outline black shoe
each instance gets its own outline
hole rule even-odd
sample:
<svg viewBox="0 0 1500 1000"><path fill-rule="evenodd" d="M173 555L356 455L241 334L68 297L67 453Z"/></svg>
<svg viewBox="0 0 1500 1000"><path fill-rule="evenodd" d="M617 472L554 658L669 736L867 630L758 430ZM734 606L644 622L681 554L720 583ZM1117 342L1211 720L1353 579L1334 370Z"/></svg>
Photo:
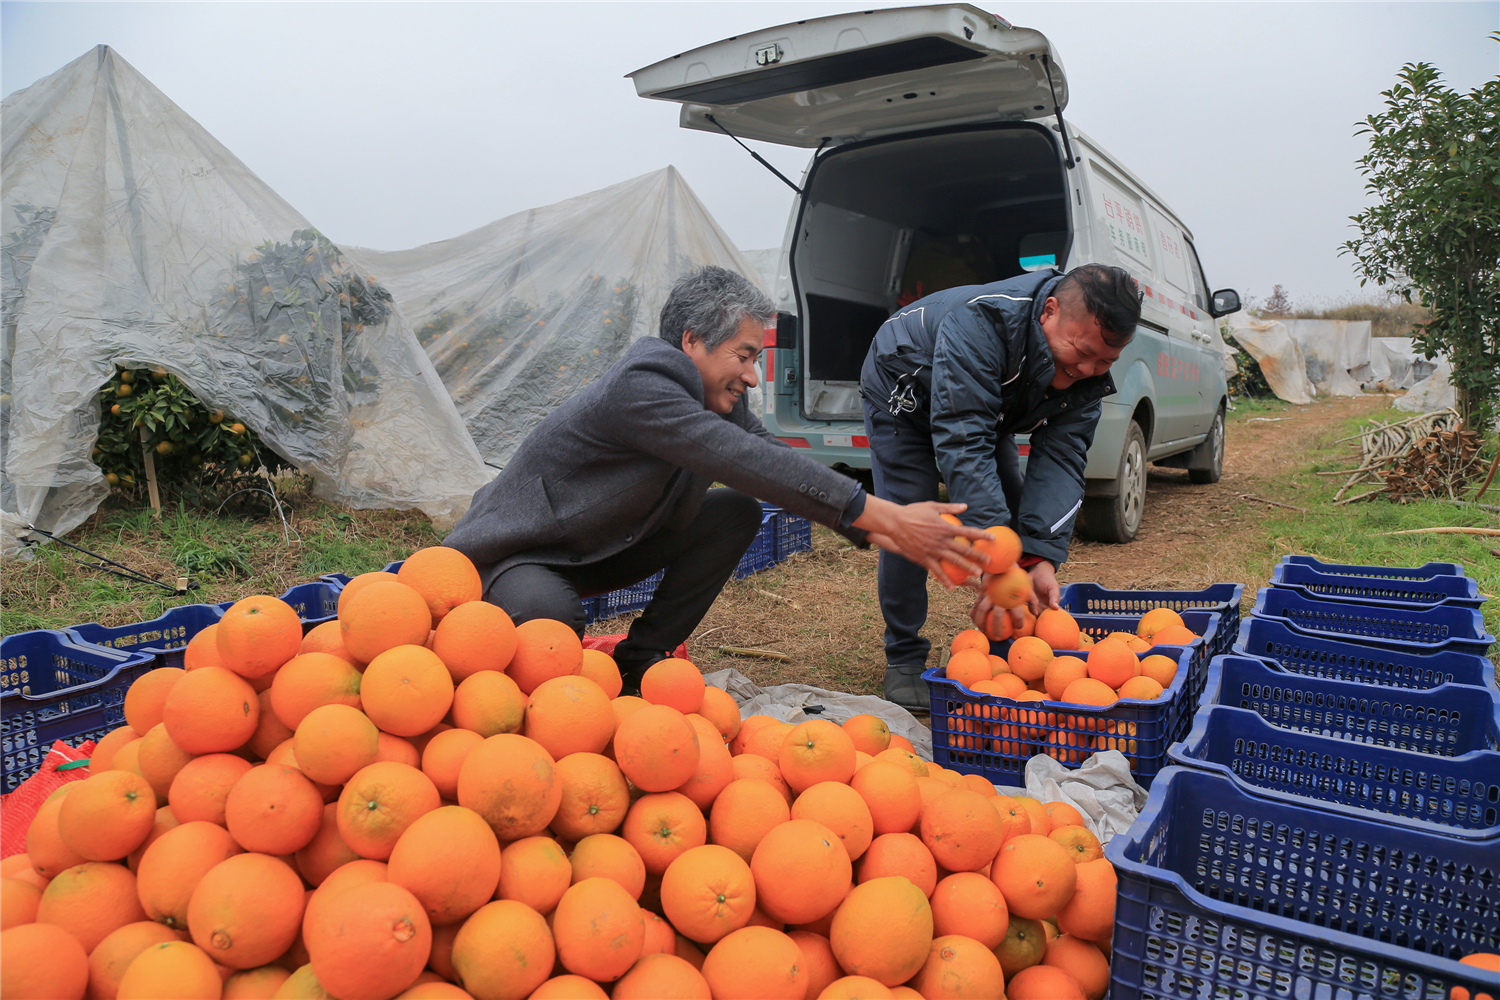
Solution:
<svg viewBox="0 0 1500 1000"><path fill-rule="evenodd" d="M920 665L891 665L887 667L883 692L885 699L911 712L929 713L931 709L931 700L928 686L921 676L925 666Z"/></svg>
<svg viewBox="0 0 1500 1000"><path fill-rule="evenodd" d="M670 654L665 652L649 651L632 655L627 654L627 658L616 658L616 664L620 671L622 680L621 696L640 696L640 686L642 678L649 667L662 660L670 658Z"/></svg>

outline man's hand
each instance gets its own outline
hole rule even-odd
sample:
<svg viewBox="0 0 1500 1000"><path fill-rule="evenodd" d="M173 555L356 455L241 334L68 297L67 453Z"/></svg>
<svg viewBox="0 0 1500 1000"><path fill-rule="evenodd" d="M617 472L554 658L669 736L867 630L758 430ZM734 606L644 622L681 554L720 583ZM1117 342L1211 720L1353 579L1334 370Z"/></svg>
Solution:
<svg viewBox="0 0 1500 1000"><path fill-rule="evenodd" d="M869 541L884 550L901 556L928 569L937 580L950 590L955 586L941 567L941 561L946 560L965 570L973 577L981 576L984 568L973 561L971 549L955 541L955 536L976 540L988 537L980 529L954 525L942 519L943 514L956 515L966 509L966 504L923 502L901 506L869 494L863 513L852 525L868 532Z"/></svg>
<svg viewBox="0 0 1500 1000"><path fill-rule="evenodd" d="M1027 604L1033 615L1039 616L1043 610L1060 608L1060 586L1056 578L1055 569L1050 562L1043 560L1028 569L1033 584L1033 596ZM993 639L999 637L989 629L992 613L999 610L990 600L982 586L978 598L971 610L971 619L977 628ZM1024 625L1025 617L1020 605L1009 610L1013 633Z"/></svg>

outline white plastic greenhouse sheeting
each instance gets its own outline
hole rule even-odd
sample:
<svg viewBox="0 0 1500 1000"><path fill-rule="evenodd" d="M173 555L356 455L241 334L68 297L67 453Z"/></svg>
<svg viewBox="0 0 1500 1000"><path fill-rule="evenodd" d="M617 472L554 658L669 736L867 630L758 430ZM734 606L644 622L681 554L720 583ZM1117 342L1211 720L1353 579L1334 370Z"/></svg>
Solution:
<svg viewBox="0 0 1500 1000"><path fill-rule="evenodd" d="M502 467L530 431L555 407L609 368L633 340L657 334L658 316L675 279L695 267L714 263L758 281L757 275L674 168L667 168L555 204L508 216L462 236L403 251L352 250L374 268L413 324L487 463Z"/></svg>
<svg viewBox="0 0 1500 1000"><path fill-rule="evenodd" d="M1245 312L1237 312L1224 318L1221 322L1228 327L1231 335L1258 363L1267 383L1279 399L1301 404L1311 402L1315 393L1307 375L1307 366L1300 347L1285 323L1274 320L1260 320Z"/></svg>
<svg viewBox="0 0 1500 1000"><path fill-rule="evenodd" d="M206 404L238 416L284 457L315 477L319 494L355 507L418 507L440 524L457 518L488 476L458 413L407 323L358 254L342 254L221 144L113 51L103 45L5 101L3 107L3 397L0 401L0 492L7 525L32 523L62 533L86 519L108 492L102 473L89 458L101 418L95 394L120 365L161 366L181 378ZM6 552L15 552L15 533L5 531Z"/></svg>

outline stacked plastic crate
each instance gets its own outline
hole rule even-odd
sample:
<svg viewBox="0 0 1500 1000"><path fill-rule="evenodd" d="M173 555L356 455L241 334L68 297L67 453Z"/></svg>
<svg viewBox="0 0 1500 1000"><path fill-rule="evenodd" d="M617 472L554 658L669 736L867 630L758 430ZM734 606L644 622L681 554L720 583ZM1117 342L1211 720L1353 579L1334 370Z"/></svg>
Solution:
<svg viewBox="0 0 1500 1000"><path fill-rule="evenodd" d="M1136 825L1105 848L1119 875L1110 996L1126 997L1500 997L1500 972L1458 961L1471 954L1500 954L1500 700L1476 583L1456 563L1400 568L1324 564L1304 556L1287 556L1261 591L1230 652L1213 658L1191 733L1167 751L1173 765L1160 772Z"/></svg>
<svg viewBox="0 0 1500 1000"><path fill-rule="evenodd" d="M1177 659L1179 667L1169 687L1156 699L1123 699L1108 708L1051 701L1029 702L982 694L947 678L942 664L923 673L929 687L935 761L962 773L978 774L1000 785L1024 785L1026 763L1036 754L1049 754L1067 765L1078 765L1099 749L1119 749L1130 763L1136 781L1147 787L1167 763L1167 747L1187 734L1213 656L1228 649L1238 628L1242 584L1220 583L1198 591L1116 591L1091 583L1071 583L1063 589L1059 603L1074 616L1082 631L1098 640L1115 631L1135 632L1142 615L1156 607L1171 607L1200 638L1185 646L1157 646L1151 651ZM991 651L1003 656L1010 643L993 643ZM1085 657L1087 653L1060 651L1056 655Z"/></svg>

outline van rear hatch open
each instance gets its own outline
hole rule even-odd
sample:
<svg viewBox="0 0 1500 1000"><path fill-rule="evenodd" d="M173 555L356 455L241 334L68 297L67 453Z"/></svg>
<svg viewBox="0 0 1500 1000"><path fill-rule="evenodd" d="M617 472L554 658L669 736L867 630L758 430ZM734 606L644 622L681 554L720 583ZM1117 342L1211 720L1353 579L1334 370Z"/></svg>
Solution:
<svg viewBox="0 0 1500 1000"><path fill-rule="evenodd" d="M717 132L707 115L736 136L804 147L951 125L1037 118L1067 107L1067 82L1046 38L1034 29L1020 28L966 3L834 15L758 30L691 50L628 74L640 96L682 103L681 126Z"/></svg>

